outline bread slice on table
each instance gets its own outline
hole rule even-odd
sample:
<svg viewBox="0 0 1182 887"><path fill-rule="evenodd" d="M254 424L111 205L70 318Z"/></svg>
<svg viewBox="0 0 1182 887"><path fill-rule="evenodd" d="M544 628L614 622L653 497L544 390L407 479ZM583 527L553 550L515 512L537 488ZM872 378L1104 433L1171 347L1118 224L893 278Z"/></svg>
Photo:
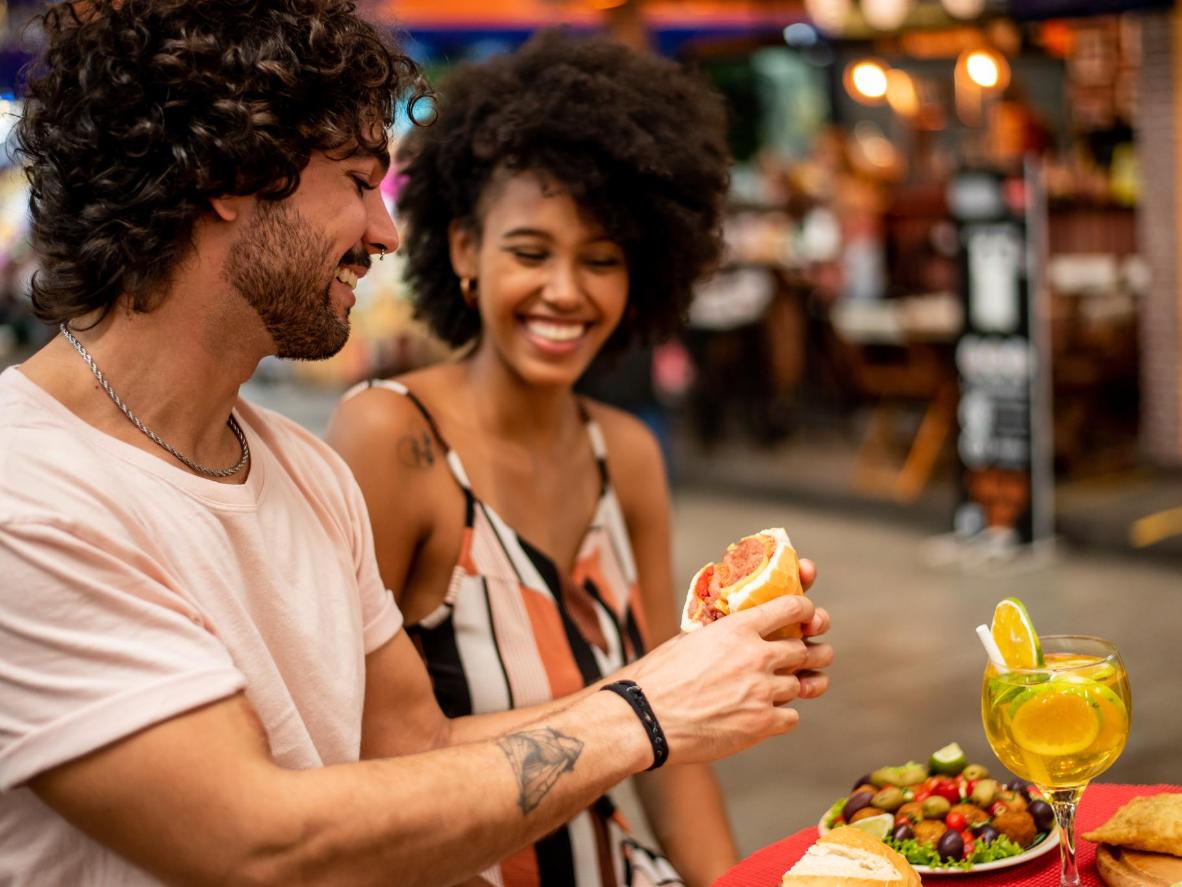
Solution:
<svg viewBox="0 0 1182 887"><path fill-rule="evenodd" d="M915 887L919 887L921 880L918 874L901 854L857 828L845 826L837 828L820 838L782 878L783 887Z"/></svg>

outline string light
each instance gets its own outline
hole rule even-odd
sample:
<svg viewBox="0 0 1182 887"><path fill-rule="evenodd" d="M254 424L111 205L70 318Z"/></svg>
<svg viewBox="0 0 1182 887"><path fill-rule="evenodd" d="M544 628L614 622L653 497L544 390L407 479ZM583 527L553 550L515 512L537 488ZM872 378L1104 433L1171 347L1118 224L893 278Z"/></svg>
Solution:
<svg viewBox="0 0 1182 887"><path fill-rule="evenodd" d="M851 0L805 0L805 7L808 15L817 28L826 33L840 33L844 28L849 17L851 9Z"/></svg>
<svg viewBox="0 0 1182 887"><path fill-rule="evenodd" d="M919 102L918 95L914 82L909 74L899 69L893 68L887 71L887 84L886 99L892 110L901 117L915 117L919 111Z"/></svg>
<svg viewBox="0 0 1182 887"><path fill-rule="evenodd" d="M987 0L941 0L943 7L948 14L958 19L975 19L983 12Z"/></svg>
<svg viewBox="0 0 1182 887"><path fill-rule="evenodd" d="M963 55L963 67L970 81L983 90L1001 90L1009 83L1009 67L1004 57L990 49L974 49Z"/></svg>
<svg viewBox="0 0 1182 887"><path fill-rule="evenodd" d="M898 29L906 19L910 10L911 0L862 0L861 6L862 14L868 25L875 29L885 31L892 31Z"/></svg>
<svg viewBox="0 0 1182 887"><path fill-rule="evenodd" d="M846 68L843 79L848 93L857 101L864 104L879 104L886 97L888 89L888 76L886 68L882 63L872 59L864 59L852 63Z"/></svg>

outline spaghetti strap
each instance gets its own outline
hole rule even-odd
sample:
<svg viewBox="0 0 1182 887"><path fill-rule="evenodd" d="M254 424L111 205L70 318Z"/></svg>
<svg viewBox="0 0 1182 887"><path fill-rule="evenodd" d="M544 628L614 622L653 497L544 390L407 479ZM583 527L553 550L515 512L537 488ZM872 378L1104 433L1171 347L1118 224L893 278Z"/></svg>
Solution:
<svg viewBox="0 0 1182 887"><path fill-rule="evenodd" d="M370 388L381 388L401 395L408 399L420 413L445 454L445 458L451 472L462 489L470 492L470 483L458 455L448 444L430 412L418 397L404 384L396 380L382 379L372 379L354 386L345 394L343 399L347 399L360 391Z"/></svg>
<svg viewBox="0 0 1182 887"><path fill-rule="evenodd" d="M607 449L605 439L600 426L590 414L581 398L577 402L578 411L586 429L594 455L601 482L601 490L606 493L610 482L607 466Z"/></svg>

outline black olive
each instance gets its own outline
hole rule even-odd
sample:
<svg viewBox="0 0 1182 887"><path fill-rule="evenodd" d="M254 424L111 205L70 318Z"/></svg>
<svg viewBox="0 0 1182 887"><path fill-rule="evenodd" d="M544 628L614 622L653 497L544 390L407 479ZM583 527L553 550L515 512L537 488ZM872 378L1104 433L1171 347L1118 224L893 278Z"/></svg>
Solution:
<svg viewBox="0 0 1182 887"><path fill-rule="evenodd" d="M965 847L962 836L954 830L950 829L945 831L938 841L936 847L936 851L942 859L951 860L959 860L963 858Z"/></svg>
<svg viewBox="0 0 1182 887"><path fill-rule="evenodd" d="M991 826L986 824L976 832L978 842L985 844L993 843L999 836L999 832Z"/></svg>
<svg viewBox="0 0 1182 887"><path fill-rule="evenodd" d="M854 786L851 787L851 792L857 789L861 786L870 784L870 774L868 773L855 782Z"/></svg>
<svg viewBox="0 0 1182 887"><path fill-rule="evenodd" d="M862 809L869 806L874 793L867 791L861 791L853 794L848 798L842 810L842 816L848 823L852 816Z"/></svg>
<svg viewBox="0 0 1182 887"><path fill-rule="evenodd" d="M900 842L913 839L915 836L913 829L909 824L904 823L897 826L892 835L893 840Z"/></svg>
<svg viewBox="0 0 1182 887"><path fill-rule="evenodd" d="M1019 793L1028 801L1030 800L1029 789L1030 783L1020 778L1015 778L1006 784L1006 789Z"/></svg>
<svg viewBox="0 0 1182 887"><path fill-rule="evenodd" d="M1039 832L1050 832L1055 824L1055 818L1053 810L1049 804L1041 800L1035 800L1030 803L1028 807L1028 811L1034 820L1036 827Z"/></svg>

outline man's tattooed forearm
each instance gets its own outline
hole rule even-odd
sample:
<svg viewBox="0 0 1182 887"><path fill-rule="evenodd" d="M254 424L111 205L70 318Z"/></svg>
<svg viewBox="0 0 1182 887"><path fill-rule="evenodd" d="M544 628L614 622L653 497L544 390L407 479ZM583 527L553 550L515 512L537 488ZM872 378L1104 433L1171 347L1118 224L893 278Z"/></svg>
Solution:
<svg viewBox="0 0 1182 887"><path fill-rule="evenodd" d="M424 468L432 466L436 460L434 445L431 435L425 431L420 434L403 436L397 443L397 453L401 463L414 468Z"/></svg>
<svg viewBox="0 0 1182 887"><path fill-rule="evenodd" d="M548 727L505 735L497 740L497 744L507 757L519 787L519 804L524 815L535 809L563 773L572 771L584 745L582 741L558 732L552 728Z"/></svg>

